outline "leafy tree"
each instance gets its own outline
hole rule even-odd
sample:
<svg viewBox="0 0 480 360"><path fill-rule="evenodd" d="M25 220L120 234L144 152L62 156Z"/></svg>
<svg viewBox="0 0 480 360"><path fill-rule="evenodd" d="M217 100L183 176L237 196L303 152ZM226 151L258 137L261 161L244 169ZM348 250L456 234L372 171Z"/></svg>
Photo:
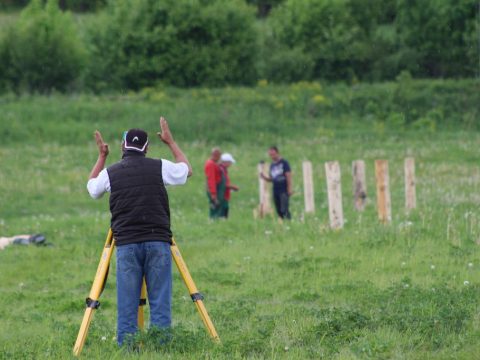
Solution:
<svg viewBox="0 0 480 360"><path fill-rule="evenodd" d="M19 8L26 6L28 4L28 0L3 0L1 1L0 2L0 9Z"/></svg>
<svg viewBox="0 0 480 360"><path fill-rule="evenodd" d="M247 3L250 4L255 5L257 8L257 15L262 18L267 17L272 9L283 1L284 0L247 0Z"/></svg>
<svg viewBox="0 0 480 360"><path fill-rule="evenodd" d="M47 92L54 89L61 90L67 90L80 75L84 65L86 54L82 43L77 35L74 23L69 13L64 13L59 9L57 0L48 0L44 6L41 0L32 0L28 7L23 10L17 22L7 29L0 43L0 57L1 77L5 85L16 91L32 91Z"/></svg>
<svg viewBox="0 0 480 360"><path fill-rule="evenodd" d="M95 11L102 8L106 5L106 0L59 0L60 7L64 10L68 10L80 12Z"/></svg>
<svg viewBox="0 0 480 360"><path fill-rule="evenodd" d="M305 53L309 55L315 63L313 73L314 78L335 79L353 78L355 74L355 67L366 58L366 47L364 46L362 30L350 13L347 0L288 0L271 14L275 37L289 48L303 47Z"/></svg>
<svg viewBox="0 0 480 360"><path fill-rule="evenodd" d="M420 3L413 0L399 0L398 5L398 16L396 24L404 55L401 61L404 68L409 70L414 76L440 77L463 76L473 76L478 65L479 52L478 39L478 26L476 17L478 16L478 2L474 0L425 0Z"/></svg>
<svg viewBox="0 0 480 360"><path fill-rule="evenodd" d="M106 87L136 89L161 83L179 86L217 86L227 84L249 84L255 81L254 57L256 48L253 11L242 1L218 0L213 1L189 0L167 0L163 1L149 0L112 0L91 37L93 61L90 67L89 77L91 87L99 89Z"/></svg>

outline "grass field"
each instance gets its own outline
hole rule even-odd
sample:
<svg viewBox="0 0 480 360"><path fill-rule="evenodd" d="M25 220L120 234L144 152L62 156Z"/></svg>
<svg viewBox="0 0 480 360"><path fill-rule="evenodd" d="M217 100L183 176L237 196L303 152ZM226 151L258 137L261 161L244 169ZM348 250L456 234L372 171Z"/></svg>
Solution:
<svg viewBox="0 0 480 360"><path fill-rule="evenodd" d="M227 88L225 94L179 91L167 94L106 96L3 97L1 101L0 128L3 144L0 149L0 235L44 232L52 247L10 246L0 252L0 359L70 358L84 310L84 299L89 292L109 224L108 198L92 201L86 191L86 180L97 155L92 134L98 128L112 148L108 164L118 161L121 131L134 126L146 127L152 138L160 115L166 114L195 171L187 186L169 189L174 234L222 340L221 346L211 343L176 269L174 273L174 341L158 348L152 338L144 334L141 354L130 354L118 349L114 340L116 323L115 266L111 269L109 281L101 298L102 306L95 314L83 354L86 359L154 358L189 359L195 358L376 359L475 359L480 352L480 251L480 167L478 163L479 132L469 131L382 129L374 123L355 118L337 124L334 118L303 118L294 110L295 100L287 102L293 118L274 118L283 111L278 103L287 92L279 88L277 98L270 98L268 107L246 107L244 102L219 98L230 94ZM293 167L295 193L292 202L293 221L281 225L273 218L254 220L251 212L258 202L257 161L267 160L266 148L276 142ZM211 146L218 143L238 160L230 172L233 181L242 188L231 201L231 220L211 224L207 217L207 201L204 192L203 164ZM345 228L340 231L329 231L323 162L336 159L341 163ZM386 227L376 219L373 161L380 158L389 159L394 221ZM353 211L351 161L358 159L366 160L369 204L364 214ZM408 155L416 158L418 209L407 216L403 206L403 158ZM314 164L316 215L303 216L301 160L310 159ZM151 156L171 158L160 141L151 139Z"/></svg>

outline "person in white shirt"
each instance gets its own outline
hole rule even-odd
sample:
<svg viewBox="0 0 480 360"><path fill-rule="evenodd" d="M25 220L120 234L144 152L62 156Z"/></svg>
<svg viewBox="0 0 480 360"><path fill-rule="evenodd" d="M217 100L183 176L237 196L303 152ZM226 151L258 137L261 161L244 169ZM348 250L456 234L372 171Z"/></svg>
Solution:
<svg viewBox="0 0 480 360"><path fill-rule="evenodd" d="M93 199L100 199L106 191L110 193L111 227L117 248L117 341L119 345L126 343L133 346L134 335L138 331L137 316L142 281L145 276L150 307L150 330L155 331L171 328L172 275L170 247L172 236L170 228L170 212L168 196L165 186L185 184L188 177L192 175L192 169L186 157L174 140L166 120L161 116L160 121L161 132L156 134L169 148L176 162L163 159L154 159L146 157L149 145L147 133L140 129L130 129L124 133L122 144L123 155L120 161L104 169L109 152L108 146L103 140L99 131L94 132L99 152L99 156L90 174L86 188Z"/></svg>

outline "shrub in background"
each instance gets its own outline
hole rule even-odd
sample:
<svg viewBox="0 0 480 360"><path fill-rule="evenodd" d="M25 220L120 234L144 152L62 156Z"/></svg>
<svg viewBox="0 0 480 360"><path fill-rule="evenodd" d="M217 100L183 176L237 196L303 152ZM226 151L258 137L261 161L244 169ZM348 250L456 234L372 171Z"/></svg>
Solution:
<svg viewBox="0 0 480 360"><path fill-rule="evenodd" d="M355 63L364 56L364 50L362 46L362 31L351 14L346 0L288 0L272 11L271 17L274 36L283 44L291 49L302 47L304 51L314 62L313 77L325 79L340 79L351 78L355 76L354 71Z"/></svg>
<svg viewBox="0 0 480 360"><path fill-rule="evenodd" d="M309 80L311 77L315 63L309 55L305 53L301 47L291 48L286 48L280 46L273 51L272 51L268 57L263 70L263 77L275 83L293 83L304 80Z"/></svg>
<svg viewBox="0 0 480 360"><path fill-rule="evenodd" d="M258 45L258 50L256 60L256 67L259 78L264 79L274 83L292 83L311 79L314 65L313 59L300 46L291 48L281 43L272 35L270 20L264 20L257 23Z"/></svg>
<svg viewBox="0 0 480 360"><path fill-rule="evenodd" d="M254 26L255 17L254 10L242 1L222 0L207 1L197 0L118 0L109 2L105 13L101 18L91 35L91 46L92 60L88 76L90 86L95 89L114 88L138 89L160 83L183 87L190 86L221 86L227 84L253 84L256 79L254 60L256 49L256 34Z"/></svg>
<svg viewBox="0 0 480 360"><path fill-rule="evenodd" d="M257 8L257 16L261 18L267 17L272 9L274 7L284 1L282 0L247 0L245 1L249 4L255 5Z"/></svg>
<svg viewBox="0 0 480 360"><path fill-rule="evenodd" d="M416 77L463 77L476 75L479 57L478 20L479 5L477 0L424 0L420 2L413 0L398 0L397 8L396 26L401 47L406 55L401 59L403 68L408 70Z"/></svg>
<svg viewBox="0 0 480 360"><path fill-rule="evenodd" d="M106 5L106 0L59 0L60 7L64 10L68 10L80 12L95 11L100 9Z"/></svg>
<svg viewBox="0 0 480 360"><path fill-rule="evenodd" d="M8 28L0 41L0 77L5 87L15 91L46 92L53 90L66 91L76 79L78 79L82 71L86 55L83 45L77 35L73 20L69 13L64 13L59 9L57 0L48 0L45 6L41 0L32 0L28 7L23 10L17 22Z"/></svg>
<svg viewBox="0 0 480 360"><path fill-rule="evenodd" d="M269 17L272 23L274 37L281 44L294 51L300 50L314 60L313 79L352 80L358 79L373 81L392 80L403 71L408 71L415 77L470 77L478 75L478 63L480 48L478 41L479 24L478 19L479 6L476 0L287 0L274 9ZM288 51L281 51L286 55Z"/></svg>
<svg viewBox="0 0 480 360"><path fill-rule="evenodd" d="M3 0L1 1L0 2L0 9L11 9L20 8L28 4L28 0Z"/></svg>

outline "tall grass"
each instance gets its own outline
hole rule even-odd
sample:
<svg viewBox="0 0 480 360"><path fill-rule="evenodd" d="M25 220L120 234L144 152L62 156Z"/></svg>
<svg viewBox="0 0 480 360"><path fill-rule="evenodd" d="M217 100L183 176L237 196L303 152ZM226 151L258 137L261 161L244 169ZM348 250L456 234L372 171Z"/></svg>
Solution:
<svg viewBox="0 0 480 360"><path fill-rule="evenodd" d="M479 352L480 256L480 217L478 213L480 170L477 160L480 135L475 132L436 130L379 131L359 116L347 120L352 126L335 123L335 119L298 117L291 124L280 109L248 106L268 96L253 90L251 103L229 94L250 93L250 89L226 89L222 91L170 90L167 103L159 91L138 95L4 98L2 104L0 162L0 235L44 232L52 247L11 246L0 252L0 359L69 358L84 311L84 299L88 294L109 224L108 197L93 202L86 193L86 179L97 156L92 134L97 127L111 145L109 164L119 159L120 131L133 126L146 127L152 138L149 156L170 158L165 146L153 139L160 113L166 115L179 142L192 162L194 174L186 186L169 189L174 234L221 338L222 345L212 344L179 276L175 270L173 303L174 341L161 347L149 333L141 335L143 347L138 355L118 350L114 341L116 321L115 269L113 265L100 308L95 314L84 350L84 358L225 358L342 358L474 359ZM267 160L266 149L274 140L293 168L295 194L292 199L293 221L281 225L274 219L253 220L252 211L259 201L255 165L261 159ZM231 200L231 217L228 221L209 223L202 167L212 145L218 142L238 160L229 173L241 190ZM324 161L340 160L346 224L342 231L330 231L328 224ZM384 227L376 219L373 161L379 158L389 159L393 210L393 224ZM364 158L367 165L367 190L369 203L364 214L353 211L351 161ZM418 209L406 215L403 203L403 158L407 155L416 157ZM303 215L301 160L310 159L314 166L316 214ZM278 99L290 93L282 88L267 90ZM209 100L209 96L218 96L226 101Z"/></svg>
<svg viewBox="0 0 480 360"><path fill-rule="evenodd" d="M368 138L388 135L411 136L423 136L438 130L477 130L480 110L480 83L474 80L454 81L428 81L401 79L397 82L381 84L337 85L322 85L318 83L300 83L287 86L271 86L262 81L257 88L239 88L179 90L174 88L146 89L138 93L116 94L99 96L80 94L68 96L54 95L48 97L7 95L0 98L1 113L0 130L4 143L13 143L21 141L36 142L45 137L60 144L83 144L90 140L92 128L98 128L110 138L114 138L133 125L143 127L153 135L157 130L157 124L154 120L161 114L172 120L172 125L179 139L198 143L281 142L286 136L320 138L358 134Z"/></svg>

